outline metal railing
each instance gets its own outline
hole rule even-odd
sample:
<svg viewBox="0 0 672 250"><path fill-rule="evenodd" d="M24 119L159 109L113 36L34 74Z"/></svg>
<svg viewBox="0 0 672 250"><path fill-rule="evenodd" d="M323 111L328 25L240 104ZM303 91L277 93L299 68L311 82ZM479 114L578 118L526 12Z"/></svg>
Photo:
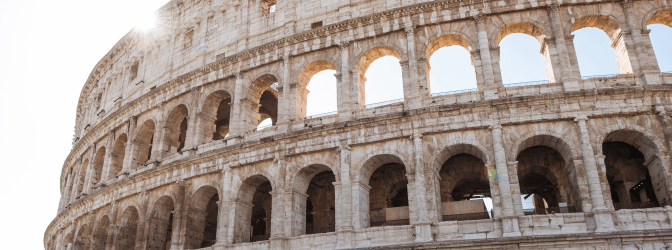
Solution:
<svg viewBox="0 0 672 250"><path fill-rule="evenodd" d="M572 213L576 212L576 210L575 206L567 206L565 207L549 207L545 209L547 210L539 209L534 209L531 211L527 211L523 214L528 215L542 215L553 214L568 213Z"/></svg>
<svg viewBox="0 0 672 250"><path fill-rule="evenodd" d="M392 220L376 222L371 222L370 225L371 227L390 226L406 225L410 225L410 223L409 219L402 219L400 220Z"/></svg>
<svg viewBox="0 0 672 250"><path fill-rule="evenodd" d="M462 93L474 91L477 91L477 88L469 88L471 89L466 89L450 91L436 93L432 93L432 97L447 95Z"/></svg>
<svg viewBox="0 0 672 250"><path fill-rule="evenodd" d="M306 230L306 234L318 234L322 233L335 232L335 226L329 226L331 227L315 228L307 228Z"/></svg>
<svg viewBox="0 0 672 250"><path fill-rule="evenodd" d="M589 79L605 77L612 77L620 74L607 74L605 75L598 75L584 76L580 77L585 80L585 79Z"/></svg>
<svg viewBox="0 0 672 250"><path fill-rule="evenodd" d="M506 87L515 87L524 86L537 85L546 84L550 82L547 80L537 80L535 81L521 82L515 83L503 84L505 88Z"/></svg>
<svg viewBox="0 0 672 250"><path fill-rule="evenodd" d="M390 104L401 102L405 99L401 98L400 99L396 99L382 102L374 103L365 105L365 108L372 108L389 105Z"/></svg>
<svg viewBox="0 0 672 250"><path fill-rule="evenodd" d="M310 119L315 118L327 116L336 114L339 112L335 111L330 111L332 112L328 112L314 115L308 116L307 115L306 119Z"/></svg>
<svg viewBox="0 0 672 250"><path fill-rule="evenodd" d="M443 215L442 217L443 221L460 221L473 220L490 219L490 216L488 212L480 212L478 213L459 214L447 215Z"/></svg>

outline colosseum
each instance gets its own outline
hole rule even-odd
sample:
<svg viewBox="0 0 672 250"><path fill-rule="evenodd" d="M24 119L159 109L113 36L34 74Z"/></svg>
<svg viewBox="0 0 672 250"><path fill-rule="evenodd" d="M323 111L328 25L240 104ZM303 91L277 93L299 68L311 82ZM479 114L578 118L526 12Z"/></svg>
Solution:
<svg viewBox="0 0 672 250"><path fill-rule="evenodd" d="M657 24L672 26L672 2L665 0L618 1L606 0L525 0L309 0L172 0L156 12L162 22L151 30L132 29L95 66L81 90L72 147L61 169L58 214L45 231L44 245L47 250L208 249L567 249L662 249L672 247L672 73L660 72L646 25ZM540 43L548 81L540 84L502 84L498 44L505 36L515 33L531 35ZM430 91L428 58L441 47L458 45L470 52L478 89L435 94ZM600 77L581 77L572 32L587 27L602 29L611 40L620 74ZM397 57L402 70L404 99L366 105L364 74L373 61L384 56ZM307 85L313 75L324 70L336 70L337 112L306 117ZM533 209L523 208L523 200L533 196ZM260 129L259 122L270 117L273 126ZM491 211L483 205L486 198L492 201Z"/></svg>

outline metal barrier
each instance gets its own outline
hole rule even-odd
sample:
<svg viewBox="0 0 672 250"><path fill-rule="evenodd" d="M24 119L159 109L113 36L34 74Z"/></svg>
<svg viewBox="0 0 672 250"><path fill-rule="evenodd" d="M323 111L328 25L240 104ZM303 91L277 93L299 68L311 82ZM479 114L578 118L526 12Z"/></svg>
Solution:
<svg viewBox="0 0 672 250"><path fill-rule="evenodd" d="M585 79L600 78L603 77L612 77L620 74L607 74L605 75L599 75L583 76L580 78Z"/></svg>
<svg viewBox="0 0 672 250"><path fill-rule="evenodd" d="M513 87L524 86L537 85L546 84L550 82L547 80L536 80L538 81L533 81L514 83L504 84L504 87Z"/></svg>
<svg viewBox="0 0 672 250"><path fill-rule="evenodd" d="M450 91L435 93L431 94L432 97L447 95L462 93L474 91L477 91L477 88L472 88L468 89L458 90Z"/></svg>
<svg viewBox="0 0 672 250"><path fill-rule="evenodd" d="M374 103L365 105L365 108L373 108L387 105L395 103L401 102L405 99L401 98L400 99L396 99L382 102Z"/></svg>
<svg viewBox="0 0 672 250"><path fill-rule="evenodd" d="M376 222L372 222L370 223L370 227L390 226L406 225L410 225L410 223L409 219L403 219L401 220L393 220Z"/></svg>
<svg viewBox="0 0 672 250"><path fill-rule="evenodd" d="M331 227L315 228L307 228L306 230L306 234L318 234L322 233L335 232L335 226L329 226Z"/></svg>
<svg viewBox="0 0 672 250"><path fill-rule="evenodd" d="M331 111L331 112L324 113L308 116L307 115L306 119L310 119L315 118L327 116L336 114L339 112L335 111Z"/></svg>
<svg viewBox="0 0 672 250"><path fill-rule="evenodd" d="M535 209L532 211L523 213L526 215L540 215L555 214L568 213L572 213L576 212L576 210L575 206L567 206L565 207L548 207L545 211L543 210L539 210Z"/></svg>
<svg viewBox="0 0 672 250"><path fill-rule="evenodd" d="M636 202L632 203L613 203L615 210L626 209L638 209L649 208L660 207L659 203L653 202Z"/></svg>
<svg viewBox="0 0 672 250"><path fill-rule="evenodd" d="M481 212L477 213L460 214L448 215L442 215L443 221L460 221L473 220L490 219L490 216L488 212Z"/></svg>

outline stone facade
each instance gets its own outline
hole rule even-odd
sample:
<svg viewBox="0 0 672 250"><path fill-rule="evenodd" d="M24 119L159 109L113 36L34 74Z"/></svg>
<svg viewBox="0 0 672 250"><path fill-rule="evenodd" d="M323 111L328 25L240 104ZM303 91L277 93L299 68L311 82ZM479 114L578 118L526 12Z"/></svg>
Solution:
<svg viewBox="0 0 672 250"><path fill-rule="evenodd" d="M261 1L186 0L170 2L159 10L160 26L150 31L132 30L93 69L79 99L73 147L62 168L59 212L44 234L45 249L318 249L389 248L660 249L672 246L672 185L670 149L672 140L672 73L660 73L645 25L656 23L672 25L672 7L668 1L493 1L359 0ZM499 64L499 41L511 32L532 35L541 43L549 83L539 85L503 86ZM438 49L453 44L470 50L477 79L478 90L432 96L430 92L428 59ZM600 27L612 39L621 75L581 79L571 32L584 27ZM400 58L404 89L404 101L365 106L364 73L373 60L387 55ZM306 118L306 86L313 74L326 69L336 70L338 109L334 114ZM493 199L493 213L467 212L451 209L476 195ZM535 194L535 211L523 211L521 195ZM274 125L259 131L255 128L262 119L271 118Z"/></svg>

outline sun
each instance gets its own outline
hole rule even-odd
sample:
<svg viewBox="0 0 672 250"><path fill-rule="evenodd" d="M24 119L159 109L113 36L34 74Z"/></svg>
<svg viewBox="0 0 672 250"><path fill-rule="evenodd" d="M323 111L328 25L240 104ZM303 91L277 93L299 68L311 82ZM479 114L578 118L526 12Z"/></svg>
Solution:
<svg viewBox="0 0 672 250"><path fill-rule="evenodd" d="M156 26L157 18L156 14L152 13L153 14L145 15L141 16L138 20L138 22L136 28L143 31L147 31L152 29Z"/></svg>

